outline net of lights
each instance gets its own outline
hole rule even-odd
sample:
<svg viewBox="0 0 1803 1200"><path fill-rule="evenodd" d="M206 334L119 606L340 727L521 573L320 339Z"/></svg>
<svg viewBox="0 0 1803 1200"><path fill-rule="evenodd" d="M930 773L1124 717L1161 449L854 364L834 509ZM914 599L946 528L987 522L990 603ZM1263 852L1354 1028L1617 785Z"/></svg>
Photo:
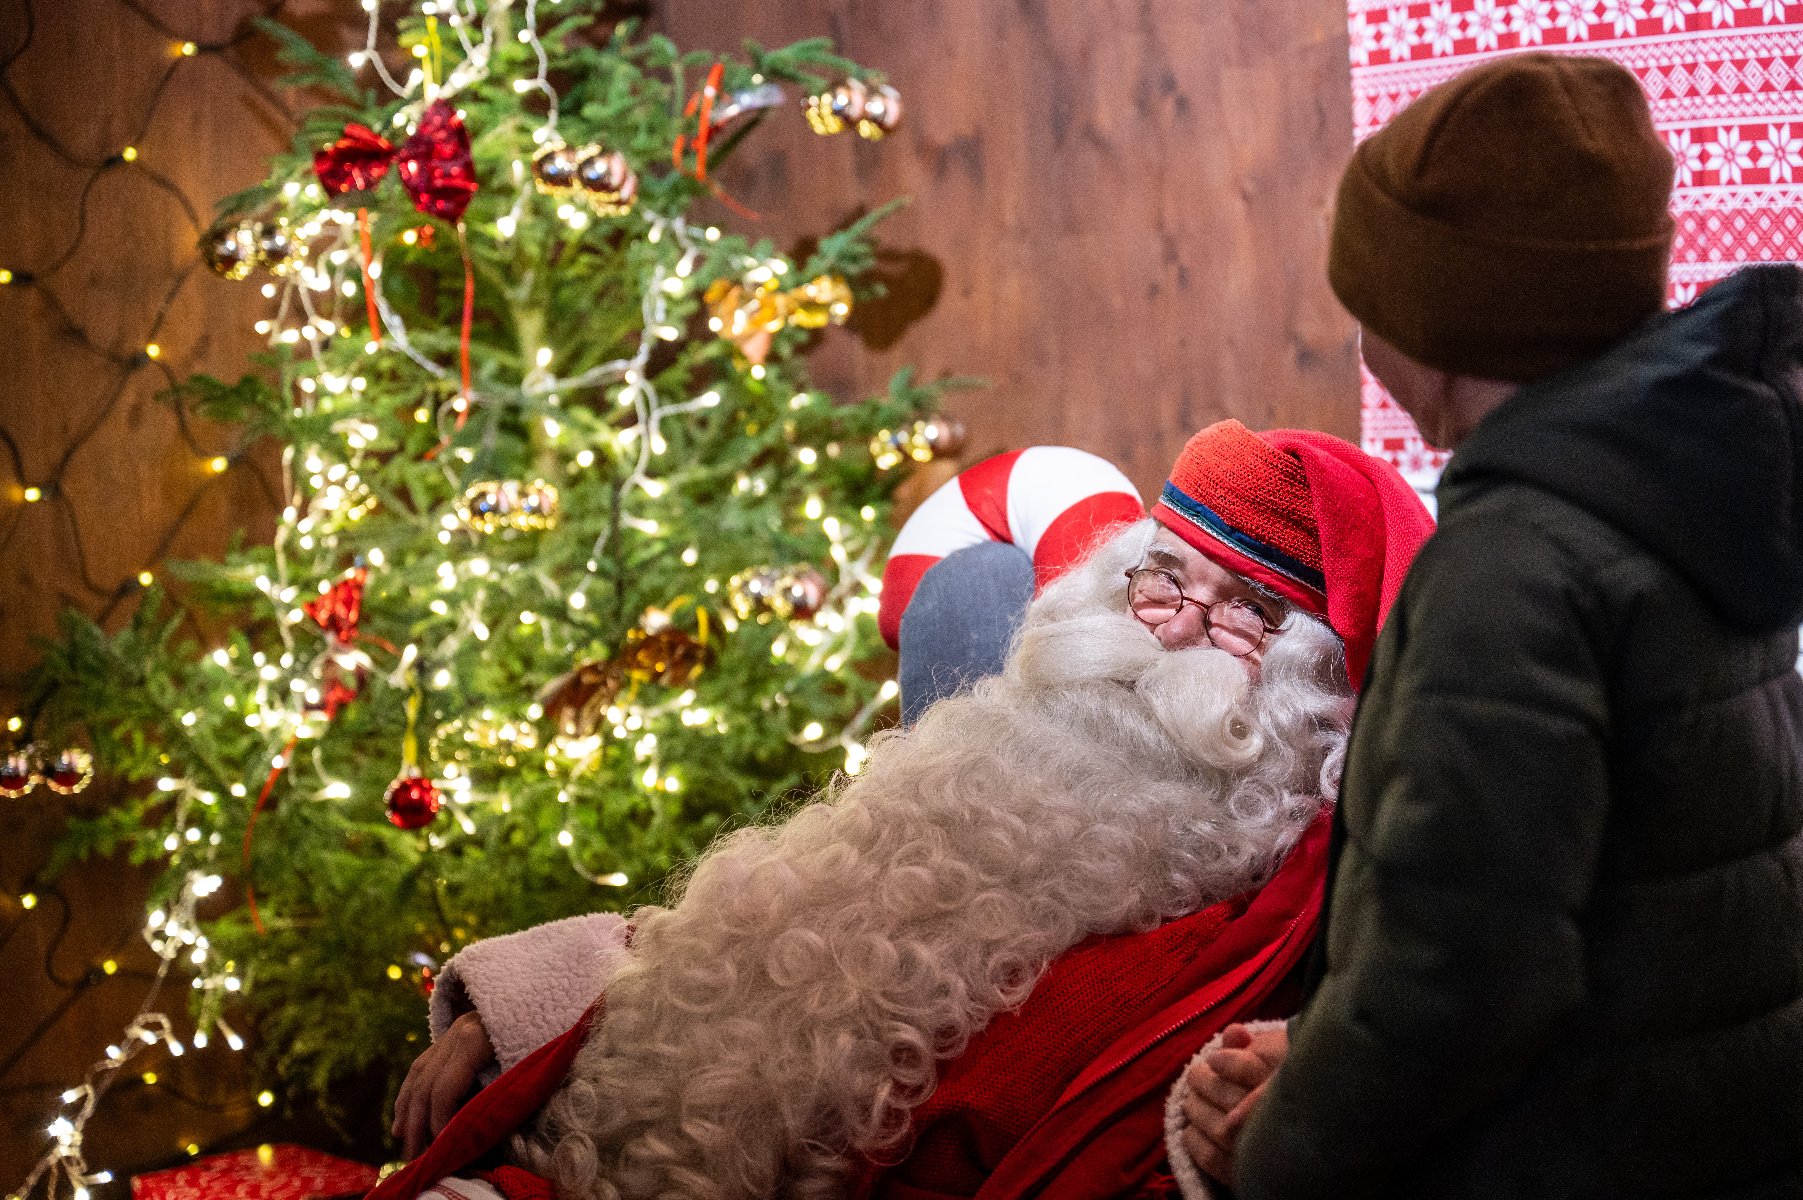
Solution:
<svg viewBox="0 0 1803 1200"><path fill-rule="evenodd" d="M207 939L196 927L195 904L220 889L221 876L191 870L174 907L150 912L142 935L158 961L154 978L137 1012L120 1037L86 1073L82 1081L61 1093L62 1110L46 1128L51 1145L9 1200L24 1200L43 1182L50 1198L67 1194L75 1200L88 1200L91 1187L113 1181L112 1171L91 1169L82 1148L86 1128L104 1094L142 1054L160 1046L173 1058L181 1058L187 1050L170 1017L155 1008L176 964L185 961L191 969L192 987L214 994L239 991L241 980L228 968L211 963ZM217 1013L189 1038L193 1049L206 1049L211 1041L205 1025L209 1024L233 1052L244 1049L244 1039ZM257 1098L264 1107L274 1103L274 1095L265 1091ZM109 975L117 969L116 960L108 959L101 968ZM142 1078L153 1085L155 1072L145 1072ZM35 907L35 897L28 893L29 907ZM177 843L200 840L180 838Z"/></svg>
<svg viewBox="0 0 1803 1200"><path fill-rule="evenodd" d="M212 1013L184 1044L171 1017L157 1009L172 973L183 963L195 988L212 997L239 991L243 982L228 968L209 960L207 940L197 927L195 905L221 887L221 876L199 868L189 870L173 904L147 914L142 934L157 967L132 1019L78 1083L61 1092L60 1109L45 1129L49 1146L7 1200L25 1200L42 1184L46 1196L88 1200L94 1187L114 1181L111 1170L90 1168L84 1149L85 1131L103 1097L134 1063L159 1046L170 1056L179 1058L190 1048L204 1051L216 1034L232 1052L244 1049L245 1041L211 1002ZM0 266L0 286L35 287L65 334L92 355L115 365L118 384L102 406L108 412L122 400L127 382L142 368L156 368L170 384L175 380L157 337L195 264L185 267L149 318L150 337L138 351L120 355L93 339L44 286L74 258L87 229L87 200L100 176L115 170L134 170L143 181L177 201L197 235L199 220L187 199L168 178L142 159L138 146L162 97L183 63L231 49L251 34L248 25L225 40L204 45L181 37L170 40L162 73L145 108L146 116L132 141L96 162L86 162L31 121L27 126L61 161L86 170L77 230L66 249L33 272ZM71 446L52 477L20 488L19 499L28 506L61 499L61 474L75 454ZM108 598L102 619L120 602L155 582L148 567L117 588L103 588L87 580L90 589ZM23 41L0 67L6 71L30 47L36 28L35 8L26 4ZM189 437L207 476L223 475L235 461L231 456L202 454ZM153 552L153 562L170 545L193 507L190 503ZM184 829L172 851L190 852L201 839L198 830ZM29 915L40 907L37 891L27 891L17 898L20 911ZM92 976L111 979L120 970L117 958L107 957ZM137 14L166 37L170 32L155 16ZM19 734L25 723L16 715L6 722L7 733ZM23 475L18 449L6 438L17 474ZM273 1093L263 1092L257 1100L264 1108L275 1103ZM144 1071L139 1078L149 1086L158 1081L155 1071ZM280 9L279 0L265 14Z"/></svg>

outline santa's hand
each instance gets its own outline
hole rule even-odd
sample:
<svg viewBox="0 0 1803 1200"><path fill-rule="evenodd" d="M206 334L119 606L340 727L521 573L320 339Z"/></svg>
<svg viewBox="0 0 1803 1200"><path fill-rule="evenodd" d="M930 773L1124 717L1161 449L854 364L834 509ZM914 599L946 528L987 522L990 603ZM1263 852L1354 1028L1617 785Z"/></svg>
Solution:
<svg viewBox="0 0 1803 1200"><path fill-rule="evenodd" d="M478 1077L497 1057L478 1012L472 1011L457 1017L441 1036L414 1062L397 1096L391 1134L402 1141L405 1155L409 1160L419 1154L444 1127L475 1089Z"/></svg>
<svg viewBox="0 0 1803 1200"><path fill-rule="evenodd" d="M1183 1145L1198 1168L1222 1183L1232 1185L1235 1148L1240 1131L1261 1097L1265 1087L1287 1053L1287 1027L1280 1026L1255 1032L1242 1025L1232 1025L1223 1031L1221 1047L1190 1067L1186 1077L1189 1089L1182 1106L1187 1125L1182 1135Z"/></svg>

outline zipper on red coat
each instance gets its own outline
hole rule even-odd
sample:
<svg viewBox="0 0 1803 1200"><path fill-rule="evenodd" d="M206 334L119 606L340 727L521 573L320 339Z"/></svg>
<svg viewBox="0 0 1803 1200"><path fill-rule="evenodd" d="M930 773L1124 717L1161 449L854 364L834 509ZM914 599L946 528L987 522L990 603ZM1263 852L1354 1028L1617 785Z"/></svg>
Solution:
<svg viewBox="0 0 1803 1200"><path fill-rule="evenodd" d="M1140 1044L1133 1050L1106 1068L1080 1090L1061 1100L1050 1112L1055 1112L1089 1092L1140 1056L1186 1026L1200 1019L1217 1008L1234 993L1230 992L1217 998L1187 1017ZM1302 920L1300 915L1293 918L1278 945L1286 943ZM1256 971L1246 980L1247 984L1258 975Z"/></svg>

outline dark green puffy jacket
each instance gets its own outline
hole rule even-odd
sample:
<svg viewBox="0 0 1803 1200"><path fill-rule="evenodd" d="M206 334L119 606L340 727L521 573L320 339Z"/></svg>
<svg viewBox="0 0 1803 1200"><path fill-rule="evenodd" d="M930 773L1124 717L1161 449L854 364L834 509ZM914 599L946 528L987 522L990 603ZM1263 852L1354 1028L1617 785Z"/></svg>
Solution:
<svg viewBox="0 0 1803 1200"><path fill-rule="evenodd" d="M1440 526L1413 566L1378 646L1349 750L1319 977L1291 1032L1291 1052L1241 1138L1239 1200L1708 1197L1803 1198L1803 681L1796 669L1803 577L1803 270L1763 266L1721 282L1690 309L1661 317L1601 359L1524 389L1485 419L1454 457L1438 490Z"/></svg>

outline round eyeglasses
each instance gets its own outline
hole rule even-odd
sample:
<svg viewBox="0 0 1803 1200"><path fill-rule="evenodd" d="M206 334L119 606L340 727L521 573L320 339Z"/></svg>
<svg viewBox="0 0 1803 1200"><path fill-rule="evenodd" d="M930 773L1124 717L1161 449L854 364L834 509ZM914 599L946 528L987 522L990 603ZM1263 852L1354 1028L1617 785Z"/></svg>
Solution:
<svg viewBox="0 0 1803 1200"><path fill-rule="evenodd" d="M1206 604L1184 594L1175 576L1160 568L1143 567L1127 571L1129 609L1141 620L1152 625L1159 625L1175 618L1185 605L1193 605L1202 612L1205 637L1217 648L1235 657L1246 657L1258 651L1269 635L1281 628L1281 622L1272 624L1255 604L1243 597Z"/></svg>

